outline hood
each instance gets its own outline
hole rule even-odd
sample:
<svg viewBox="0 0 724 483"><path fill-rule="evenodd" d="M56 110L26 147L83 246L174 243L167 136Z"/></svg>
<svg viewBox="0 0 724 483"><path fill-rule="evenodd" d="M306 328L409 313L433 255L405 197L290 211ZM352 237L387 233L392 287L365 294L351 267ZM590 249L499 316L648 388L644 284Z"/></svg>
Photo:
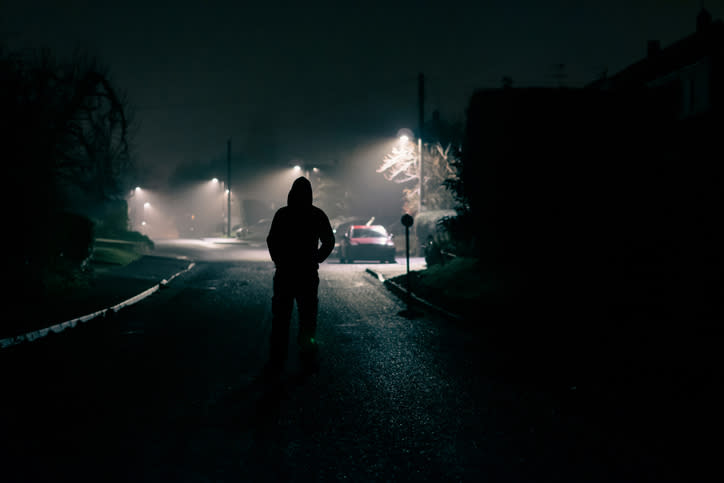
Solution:
<svg viewBox="0 0 724 483"><path fill-rule="evenodd" d="M311 206L313 199L312 189L310 181L304 177L299 177L294 182L288 195L287 205L291 207L298 207Z"/></svg>

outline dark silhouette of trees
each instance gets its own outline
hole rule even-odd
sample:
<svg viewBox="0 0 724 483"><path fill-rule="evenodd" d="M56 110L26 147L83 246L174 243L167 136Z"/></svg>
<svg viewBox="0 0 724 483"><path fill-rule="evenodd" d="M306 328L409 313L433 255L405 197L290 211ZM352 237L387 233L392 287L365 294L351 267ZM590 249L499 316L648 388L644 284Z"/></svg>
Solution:
<svg viewBox="0 0 724 483"><path fill-rule="evenodd" d="M12 214L7 224L17 236L15 250L17 269L30 284L37 284L42 277L38 274L66 254L88 252L88 224L76 221L78 215L92 220L103 217L109 209L125 212L124 194L129 187L126 180L131 166L129 139L130 120L128 102L111 80L108 70L95 58L76 54L68 60L60 60L48 49L24 53L12 52L0 47L0 135L6 179L14 188L6 204ZM85 245L85 250L81 247L70 248L69 244ZM78 230L72 230L72 226L83 226Z"/></svg>
<svg viewBox="0 0 724 483"><path fill-rule="evenodd" d="M42 50L31 57L8 53L2 56L1 64L3 80L3 133L16 164L17 169L31 173L52 199L57 200L69 186L81 189L91 200L100 201L120 197L127 187L123 185L124 175L130 167L128 104L112 83L107 70L97 59L78 55L66 62L57 60L49 50Z"/></svg>

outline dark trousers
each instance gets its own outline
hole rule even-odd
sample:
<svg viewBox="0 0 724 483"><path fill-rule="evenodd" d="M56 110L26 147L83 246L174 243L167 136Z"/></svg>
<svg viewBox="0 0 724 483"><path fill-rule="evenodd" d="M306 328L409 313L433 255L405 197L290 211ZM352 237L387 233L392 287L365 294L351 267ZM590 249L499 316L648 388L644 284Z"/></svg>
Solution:
<svg viewBox="0 0 724 483"><path fill-rule="evenodd" d="M270 340L270 361L277 363L283 363L287 358L290 324L294 303L296 299L299 318L299 328L298 341L300 345L307 343L315 336L316 330L318 303L318 290L319 280L317 270L313 269L305 271L277 269L274 276L273 285L272 310L272 328Z"/></svg>

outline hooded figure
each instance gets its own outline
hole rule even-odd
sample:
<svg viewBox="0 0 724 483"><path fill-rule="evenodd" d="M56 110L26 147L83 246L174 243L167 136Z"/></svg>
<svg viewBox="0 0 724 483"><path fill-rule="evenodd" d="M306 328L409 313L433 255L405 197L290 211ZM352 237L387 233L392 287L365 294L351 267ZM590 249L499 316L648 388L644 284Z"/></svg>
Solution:
<svg viewBox="0 0 724 483"><path fill-rule="evenodd" d="M328 257L334 248L335 239L328 217L323 211L312 204L313 197L311 184L305 177L299 177L294 182L288 195L287 206L280 208L274 216L267 239L268 248L276 269L274 277L274 294L272 300L272 331L270 343L270 365L276 369L280 369L286 361L290 322L295 299L299 313L299 335L300 353L304 356L316 354L315 337L318 300L317 295L319 280L317 271L320 263Z"/></svg>
<svg viewBox="0 0 724 483"><path fill-rule="evenodd" d="M334 248L334 235L326 214L320 209L312 205L312 188L308 179L299 176L294 182L288 195L287 206L279 209L275 215L267 239L268 249L277 269L282 270L291 269L295 270L318 269L318 264L326 259Z"/></svg>

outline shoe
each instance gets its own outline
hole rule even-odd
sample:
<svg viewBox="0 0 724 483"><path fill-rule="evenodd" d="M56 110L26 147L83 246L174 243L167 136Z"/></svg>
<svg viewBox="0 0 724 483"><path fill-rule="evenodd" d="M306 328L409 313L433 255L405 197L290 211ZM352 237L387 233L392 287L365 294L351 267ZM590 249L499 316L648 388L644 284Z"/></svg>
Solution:
<svg viewBox="0 0 724 483"><path fill-rule="evenodd" d="M318 352L318 345L313 336L309 338L299 339L299 348L300 356L315 356Z"/></svg>

